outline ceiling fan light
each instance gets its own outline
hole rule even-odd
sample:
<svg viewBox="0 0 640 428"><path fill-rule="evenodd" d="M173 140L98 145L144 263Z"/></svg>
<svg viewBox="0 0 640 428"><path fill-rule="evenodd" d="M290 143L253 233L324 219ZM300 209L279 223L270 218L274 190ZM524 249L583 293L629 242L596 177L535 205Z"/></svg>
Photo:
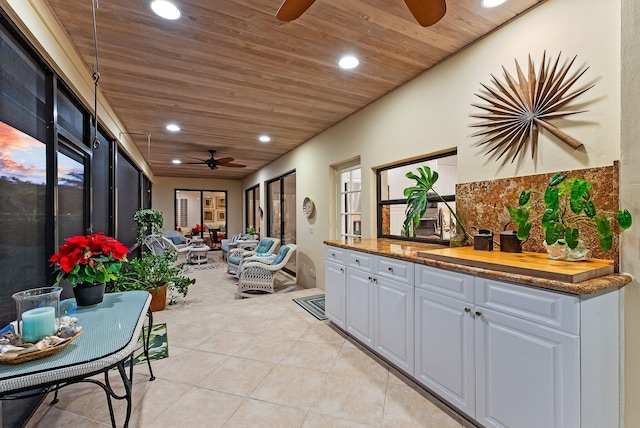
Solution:
<svg viewBox="0 0 640 428"><path fill-rule="evenodd" d="M166 127L167 130L171 132L177 132L181 130L181 128L176 124L168 124Z"/></svg>
<svg viewBox="0 0 640 428"><path fill-rule="evenodd" d="M172 163L175 164L180 164L183 162L179 161L181 160L176 159L172 160Z"/></svg>
<svg viewBox="0 0 640 428"><path fill-rule="evenodd" d="M267 135L262 135L259 137L259 141L264 143L272 141L271 140L271 138Z"/></svg>
<svg viewBox="0 0 640 428"><path fill-rule="evenodd" d="M171 20L175 20L180 18L181 14L180 10L172 3L166 0L153 0L150 5L151 9L159 16L165 19Z"/></svg>
<svg viewBox="0 0 640 428"><path fill-rule="evenodd" d="M339 60L338 65L343 69L348 70L356 68L359 64L359 59L352 55L345 55Z"/></svg>
<svg viewBox="0 0 640 428"><path fill-rule="evenodd" d="M508 0L482 0L481 3L482 7L487 8L491 8L496 7L506 2Z"/></svg>

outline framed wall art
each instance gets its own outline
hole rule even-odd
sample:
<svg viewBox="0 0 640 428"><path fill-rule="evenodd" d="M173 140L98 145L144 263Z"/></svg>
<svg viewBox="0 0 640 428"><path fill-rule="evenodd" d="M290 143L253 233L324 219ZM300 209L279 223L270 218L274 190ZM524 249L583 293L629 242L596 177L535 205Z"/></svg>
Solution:
<svg viewBox="0 0 640 428"><path fill-rule="evenodd" d="M209 197L205 197L204 200L204 208L214 208L213 203L213 198Z"/></svg>
<svg viewBox="0 0 640 428"><path fill-rule="evenodd" d="M220 210L216 212L216 221L225 221L226 217L226 213L224 210Z"/></svg>
<svg viewBox="0 0 640 428"><path fill-rule="evenodd" d="M214 221L214 214L213 210L204 210L203 214L203 218L205 222L208 221Z"/></svg>
<svg viewBox="0 0 640 428"><path fill-rule="evenodd" d="M226 206L226 202L225 197L216 197L216 208L218 209L225 208Z"/></svg>

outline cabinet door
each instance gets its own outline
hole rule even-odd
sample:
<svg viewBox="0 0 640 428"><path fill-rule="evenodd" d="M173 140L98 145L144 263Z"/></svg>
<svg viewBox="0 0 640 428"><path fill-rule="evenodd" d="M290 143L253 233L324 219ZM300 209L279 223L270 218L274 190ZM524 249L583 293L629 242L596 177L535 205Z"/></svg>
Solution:
<svg viewBox="0 0 640 428"><path fill-rule="evenodd" d="M426 290L416 288L415 293L415 379L448 401L463 412L475 418L475 391L476 386L475 373L475 323L471 304Z"/></svg>
<svg viewBox="0 0 640 428"><path fill-rule="evenodd" d="M489 310L476 309L483 312L476 319L477 357L477 397L476 420L487 427L549 428L558 427L580 427L579 337Z"/></svg>
<svg viewBox="0 0 640 428"><path fill-rule="evenodd" d="M347 285L346 312L347 332L362 342L369 347L373 349L373 283L371 274L357 270L358 269L347 268Z"/></svg>
<svg viewBox="0 0 640 428"><path fill-rule="evenodd" d="M374 346L376 351L400 369L413 376L414 362L414 286L379 277L374 277L374 325Z"/></svg>
<svg viewBox="0 0 640 428"><path fill-rule="evenodd" d="M346 317L346 266L327 260L325 271L325 316L343 330L347 327L345 323Z"/></svg>

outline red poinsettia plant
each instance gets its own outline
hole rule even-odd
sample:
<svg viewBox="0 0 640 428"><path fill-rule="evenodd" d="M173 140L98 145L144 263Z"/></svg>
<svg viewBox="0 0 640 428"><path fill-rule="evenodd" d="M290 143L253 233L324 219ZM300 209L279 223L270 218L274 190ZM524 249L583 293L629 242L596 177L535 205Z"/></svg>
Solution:
<svg viewBox="0 0 640 428"><path fill-rule="evenodd" d="M49 259L59 272L55 284L59 284L61 280L66 279L73 285L82 284L104 283L116 280L123 262L127 262L126 254L130 251L122 243L111 237L106 236L101 232L89 235L80 235L65 239L66 243L60 247L58 252Z"/></svg>

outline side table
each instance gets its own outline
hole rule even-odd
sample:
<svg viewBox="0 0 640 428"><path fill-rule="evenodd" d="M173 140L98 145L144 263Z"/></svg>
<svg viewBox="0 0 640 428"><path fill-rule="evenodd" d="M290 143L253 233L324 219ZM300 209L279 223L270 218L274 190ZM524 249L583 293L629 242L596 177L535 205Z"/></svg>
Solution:
<svg viewBox="0 0 640 428"><path fill-rule="evenodd" d="M208 263L208 252L211 248L208 246L203 244L198 246L190 246L188 254L187 259L189 263L197 264Z"/></svg>

